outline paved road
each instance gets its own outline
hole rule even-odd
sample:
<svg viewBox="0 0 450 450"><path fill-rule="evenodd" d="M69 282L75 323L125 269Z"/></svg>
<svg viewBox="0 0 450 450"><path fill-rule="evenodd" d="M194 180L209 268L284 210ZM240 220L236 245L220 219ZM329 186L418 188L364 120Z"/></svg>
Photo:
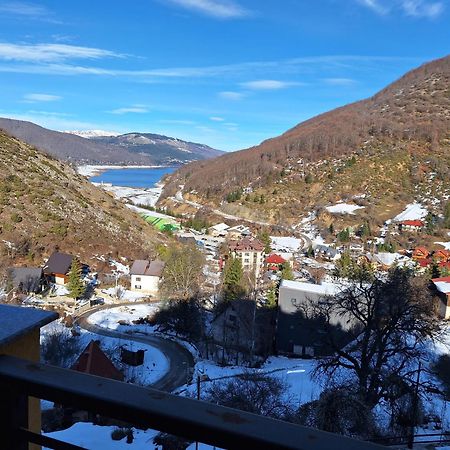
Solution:
<svg viewBox="0 0 450 450"><path fill-rule="evenodd" d="M99 307L93 308L77 317L77 324L82 328L86 330L100 335L123 339L130 341L143 343L151 346L161 351L166 357L169 362L169 369L166 375L149 387L164 391L171 392L190 381L195 362L191 353L181 345L169 339L151 335L133 335L115 330L108 329L89 323L87 319L91 315L97 311L124 305L130 306L130 303L123 304L105 305ZM140 303L132 303L134 305Z"/></svg>
<svg viewBox="0 0 450 450"><path fill-rule="evenodd" d="M307 250L312 246L312 242L310 238L305 234L295 230L290 227L286 227L282 225L275 225L268 222L263 222L225 213L217 209L213 209L212 212L223 217L227 219L236 220L251 223L257 225L271 227L277 227L281 230L287 232L291 236L301 239L303 240L302 250ZM178 191L174 197L169 198L177 203L182 203L187 204L198 209L204 207L201 204L185 199L183 195L182 191Z"/></svg>

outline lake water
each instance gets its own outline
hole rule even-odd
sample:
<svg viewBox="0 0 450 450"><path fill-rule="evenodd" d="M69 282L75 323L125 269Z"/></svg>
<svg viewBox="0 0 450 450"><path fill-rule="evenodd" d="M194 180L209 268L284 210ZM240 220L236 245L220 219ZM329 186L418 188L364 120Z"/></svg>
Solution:
<svg viewBox="0 0 450 450"><path fill-rule="evenodd" d="M90 178L90 181L99 183L103 182L106 183L110 183L115 186L119 186L141 188L150 188L155 187L155 184L160 181L164 175L174 172L177 169L174 167L164 167L160 168L137 168L115 169L109 169L98 175Z"/></svg>

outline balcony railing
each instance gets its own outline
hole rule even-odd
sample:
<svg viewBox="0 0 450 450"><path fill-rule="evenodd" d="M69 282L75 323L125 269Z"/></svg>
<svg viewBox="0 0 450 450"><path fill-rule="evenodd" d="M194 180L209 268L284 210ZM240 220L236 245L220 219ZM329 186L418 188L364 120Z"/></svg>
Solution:
<svg viewBox="0 0 450 450"><path fill-rule="evenodd" d="M28 450L28 443L40 444L53 449L79 449L82 448L31 432L28 428L28 400L29 396L84 410L122 421L144 429L150 428L222 448L259 449L295 449L324 450L335 449L360 450L384 448L375 444L351 439L337 435L268 418L188 398L179 397L168 393L28 361L8 356L0 356L0 447L10 450Z"/></svg>

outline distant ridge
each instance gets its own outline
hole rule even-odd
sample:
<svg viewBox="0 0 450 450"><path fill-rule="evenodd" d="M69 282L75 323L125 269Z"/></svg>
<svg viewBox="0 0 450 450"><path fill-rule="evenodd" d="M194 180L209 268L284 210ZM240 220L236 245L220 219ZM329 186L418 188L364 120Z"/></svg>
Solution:
<svg viewBox="0 0 450 450"><path fill-rule="evenodd" d="M187 142L169 137L146 133L132 133L116 136L112 132L107 136L95 136L92 131L88 135L80 136L83 132L60 132L47 129L30 122L4 118L0 118L0 129L13 136L59 159L79 165L88 164L121 165L181 165L197 160L211 158L221 155L223 152L201 144ZM101 130L96 130L96 133L106 133Z"/></svg>

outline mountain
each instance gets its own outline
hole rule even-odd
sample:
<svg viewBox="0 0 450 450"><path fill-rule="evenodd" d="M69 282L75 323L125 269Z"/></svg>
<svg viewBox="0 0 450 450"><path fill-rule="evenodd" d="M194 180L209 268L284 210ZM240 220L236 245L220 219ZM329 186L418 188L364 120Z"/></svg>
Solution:
<svg viewBox="0 0 450 450"><path fill-rule="evenodd" d="M63 131L61 132L71 134L88 139L92 138L101 137L105 137L116 136L120 135L120 133L108 131L100 130L66 130L68 131Z"/></svg>
<svg viewBox="0 0 450 450"><path fill-rule="evenodd" d="M180 185L184 185L184 194L192 200L215 207L229 199L223 206L229 212L262 217L275 223L295 221L311 208L319 208L336 201L362 195L378 208L374 213L388 216L388 209L397 207L404 202L426 192L432 179L434 188L443 180L449 182L450 78L450 55L424 65L410 72L372 97L331 111L301 123L280 136L266 141L256 147L224 155L211 161L199 161L182 167L169 178L160 203L170 203L170 197L175 195ZM242 189L251 194L239 196ZM240 202L231 202L240 196Z"/></svg>
<svg viewBox="0 0 450 450"><path fill-rule="evenodd" d="M224 153L202 144L188 142L178 139L161 135L148 133L129 133L117 136L110 136L92 137L91 140L105 145L111 148L124 149L134 154L151 156L158 155L159 159L169 164L182 164L188 162L212 158L219 156Z"/></svg>
<svg viewBox="0 0 450 450"><path fill-rule="evenodd" d="M89 182L71 167L0 131L0 267L3 268L15 261L30 264L41 264L43 257L48 255L56 248L79 255L83 261L92 265L99 261L90 259L95 255L110 255L114 258L125 257L129 259L147 257L152 253L155 246L167 240L122 203L113 199L111 195Z"/></svg>
<svg viewBox="0 0 450 450"><path fill-rule="evenodd" d="M216 157L222 152L200 144L191 143L164 136L136 133L127 134L120 136L92 136L88 139L74 134L49 130L29 122L10 119L0 118L0 129L13 136L59 159L77 164L146 165L177 165L201 159Z"/></svg>

